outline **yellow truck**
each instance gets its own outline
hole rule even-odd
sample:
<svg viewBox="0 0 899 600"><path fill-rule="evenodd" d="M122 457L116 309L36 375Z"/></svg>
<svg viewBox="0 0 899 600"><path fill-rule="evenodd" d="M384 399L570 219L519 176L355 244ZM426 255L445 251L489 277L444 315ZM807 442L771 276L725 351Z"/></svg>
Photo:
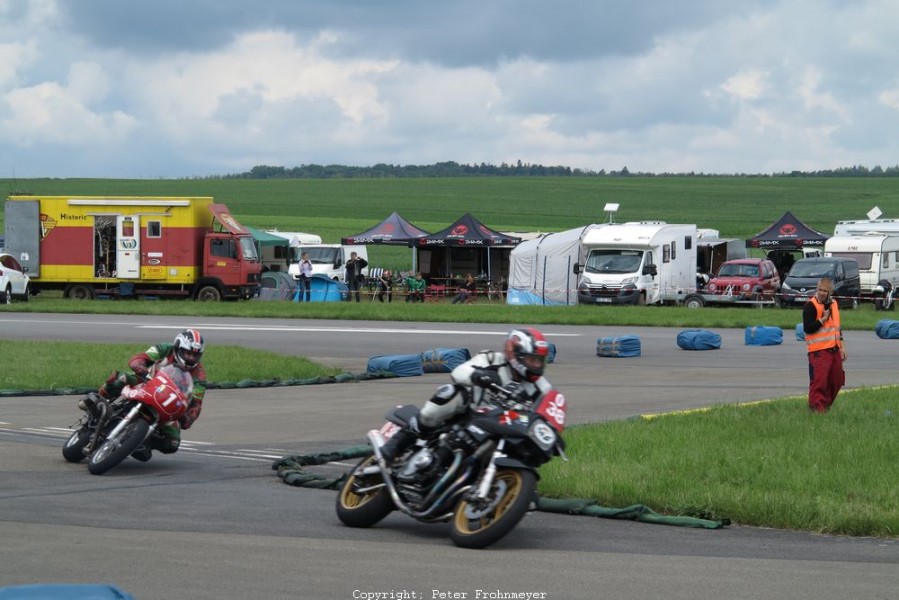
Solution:
<svg viewBox="0 0 899 600"><path fill-rule="evenodd" d="M226 205L215 203L212 197L49 196L11 195L5 202L5 249L27 267L33 294L45 290L61 290L66 298L91 299L101 295L116 297L177 297L208 301L226 299L249 298L258 294L261 269L252 234L231 215Z"/></svg>

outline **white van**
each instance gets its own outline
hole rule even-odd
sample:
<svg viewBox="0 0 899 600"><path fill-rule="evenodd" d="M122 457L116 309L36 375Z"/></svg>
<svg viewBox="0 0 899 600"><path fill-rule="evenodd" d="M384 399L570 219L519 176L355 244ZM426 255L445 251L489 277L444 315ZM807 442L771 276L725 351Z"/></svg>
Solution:
<svg viewBox="0 0 899 600"><path fill-rule="evenodd" d="M260 260L264 269L275 271L288 270L291 263L297 261L296 250L303 244L321 244L321 237L315 234L299 232L283 232L276 230L265 230L264 233L284 240L283 244L272 245L268 243L260 244L259 250Z"/></svg>
<svg viewBox="0 0 899 600"><path fill-rule="evenodd" d="M358 256L368 261L367 245L317 244L302 244L296 249L295 258L291 263L288 272L295 278L299 278L299 267L298 263L303 253L308 253L313 266L313 275L320 274L345 283L345 264L351 253L356 252ZM370 269L366 267L361 273L367 277Z"/></svg>
<svg viewBox="0 0 899 600"><path fill-rule="evenodd" d="M870 296L873 288L879 281L885 279L895 288L899 285L899 231L891 235L879 232L870 232L854 235L837 235L828 239L825 243L825 256L843 257L853 259L858 263L859 269L861 295Z"/></svg>

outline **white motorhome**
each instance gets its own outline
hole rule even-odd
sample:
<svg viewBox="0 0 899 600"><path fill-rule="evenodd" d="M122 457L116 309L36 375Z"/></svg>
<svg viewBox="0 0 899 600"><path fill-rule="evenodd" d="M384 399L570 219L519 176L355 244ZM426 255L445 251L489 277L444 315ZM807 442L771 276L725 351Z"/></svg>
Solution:
<svg viewBox="0 0 899 600"><path fill-rule="evenodd" d="M697 252L696 247L697 225L675 224L653 221L612 224L588 231L582 240L587 252L586 262L574 266L581 275L578 290L578 301L583 304L651 304L679 302L696 287Z"/></svg>
<svg viewBox="0 0 899 600"><path fill-rule="evenodd" d="M838 221L834 229L834 236L858 235L873 232L889 235L899 235L899 219L870 219L866 220L854 220Z"/></svg>
<svg viewBox="0 0 899 600"><path fill-rule="evenodd" d="M308 253L313 266L313 275L320 274L332 279L345 282L345 264L351 253L356 252L358 256L368 261L367 246L363 245L319 244L300 244L295 253L295 259L291 262L288 273L296 278L300 275L298 263L303 253ZM369 268L367 266L362 272L363 276L368 276Z"/></svg>
<svg viewBox="0 0 899 600"><path fill-rule="evenodd" d="M894 289L899 287L899 229L891 235L875 231L853 235L836 235L825 242L825 256L834 256L854 259L858 263L860 279L860 289L863 296L871 295L872 289L880 280L884 279L890 282Z"/></svg>

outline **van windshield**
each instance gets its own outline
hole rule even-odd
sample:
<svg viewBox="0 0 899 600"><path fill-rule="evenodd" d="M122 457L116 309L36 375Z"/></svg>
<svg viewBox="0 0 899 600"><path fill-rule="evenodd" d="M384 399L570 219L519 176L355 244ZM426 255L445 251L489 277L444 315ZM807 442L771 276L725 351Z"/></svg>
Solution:
<svg viewBox="0 0 899 600"><path fill-rule="evenodd" d="M832 278L834 271L834 265L830 263L797 261L793 266L790 271L788 276L793 277L810 278L814 278L818 279L822 277L827 277Z"/></svg>
<svg viewBox="0 0 899 600"><path fill-rule="evenodd" d="M321 247L301 247L299 250L300 257L304 252L309 254L310 261L314 264L320 264L335 265L339 256L338 252L339 248Z"/></svg>
<svg viewBox="0 0 899 600"><path fill-rule="evenodd" d="M603 250L592 250L586 262L584 270L589 273L633 273L639 270L642 261L643 251L602 249Z"/></svg>
<svg viewBox="0 0 899 600"><path fill-rule="evenodd" d="M865 270L869 270L872 268L873 258L873 253L838 252L834 252L830 255L837 257L848 258L856 261L860 269Z"/></svg>

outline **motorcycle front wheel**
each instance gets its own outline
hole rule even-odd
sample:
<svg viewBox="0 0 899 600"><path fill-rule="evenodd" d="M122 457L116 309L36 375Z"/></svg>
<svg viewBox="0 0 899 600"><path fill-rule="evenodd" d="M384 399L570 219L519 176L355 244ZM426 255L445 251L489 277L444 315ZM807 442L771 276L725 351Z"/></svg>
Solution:
<svg viewBox="0 0 899 600"><path fill-rule="evenodd" d="M387 516L395 508L388 491L383 485L370 490L365 489L383 482L381 475L365 476L360 477L353 474L362 468L376 464L376 459L372 456L361 461L344 483L338 494L336 502L336 509L337 515L341 522L350 527L364 528L373 526Z"/></svg>
<svg viewBox="0 0 899 600"><path fill-rule="evenodd" d="M143 419L138 417L126 426L116 438L108 439L95 450L91 456L88 466L90 473L97 475L103 474L118 464L136 450L147 436L149 429L149 423Z"/></svg>
<svg viewBox="0 0 899 600"><path fill-rule="evenodd" d="M526 513L536 493L536 476L530 469L498 469L489 496L483 500L463 498L456 506L451 523L450 537L457 546L468 548L484 548L496 542L513 529Z"/></svg>
<svg viewBox="0 0 899 600"><path fill-rule="evenodd" d="M92 432L84 427L71 434L62 449L62 454L65 460L72 463L77 463L84 459L85 455L83 451L85 446L89 443Z"/></svg>

